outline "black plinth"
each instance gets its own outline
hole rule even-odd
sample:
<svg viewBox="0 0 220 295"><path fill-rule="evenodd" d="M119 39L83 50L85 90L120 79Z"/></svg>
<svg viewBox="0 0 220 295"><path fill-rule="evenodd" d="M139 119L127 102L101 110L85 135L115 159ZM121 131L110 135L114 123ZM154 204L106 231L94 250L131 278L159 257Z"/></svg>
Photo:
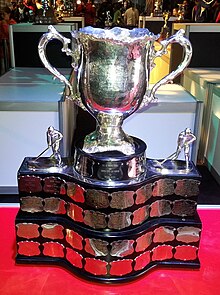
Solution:
<svg viewBox="0 0 220 295"><path fill-rule="evenodd" d="M199 192L200 176L194 164L190 162L190 170L178 169L184 166L182 161L166 162L166 169L161 169L157 165L155 160L146 160L147 169L144 177L142 176L140 181L122 184L118 188L112 185L104 186L94 183L82 181L75 172L72 159L63 159L63 167L52 167L41 169L30 169L28 165L32 159L26 157L18 172L18 179L20 203L20 209L16 218L17 263L28 263L57 264L84 278L104 282L116 283L133 279L141 275L153 267L158 266L185 267L196 268L200 266L198 257L201 229L201 222L196 210ZM48 159L43 160L47 163Z"/></svg>

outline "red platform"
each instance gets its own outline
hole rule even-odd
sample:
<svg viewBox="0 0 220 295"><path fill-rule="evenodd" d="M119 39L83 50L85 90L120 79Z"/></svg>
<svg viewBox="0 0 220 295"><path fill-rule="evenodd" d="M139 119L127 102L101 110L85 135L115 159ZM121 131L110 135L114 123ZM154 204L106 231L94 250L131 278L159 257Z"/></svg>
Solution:
<svg viewBox="0 0 220 295"><path fill-rule="evenodd" d="M39 265L15 265L15 217L19 208L0 207L0 269L0 295L54 295L58 294L67 295L80 295L84 294L91 295L166 295L218 295L220 291L220 207L198 209L203 226L199 254L201 266L200 270L178 269L154 269L143 276L139 279L126 284L116 285L103 285L85 281L71 274L66 270L58 267L51 267Z"/></svg>

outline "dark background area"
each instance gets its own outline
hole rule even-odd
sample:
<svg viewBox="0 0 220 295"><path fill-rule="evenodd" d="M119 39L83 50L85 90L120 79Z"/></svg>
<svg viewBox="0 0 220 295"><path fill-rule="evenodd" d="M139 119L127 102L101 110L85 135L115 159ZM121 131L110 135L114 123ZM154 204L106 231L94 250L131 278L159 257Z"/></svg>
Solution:
<svg viewBox="0 0 220 295"><path fill-rule="evenodd" d="M43 34L42 32L14 32L13 37L14 46L15 62L15 67L43 67L43 66L38 53L38 45L39 41ZM61 51L63 44L57 40L53 40L47 44L46 53L49 58L50 63L57 68L71 68L71 57L66 55ZM63 36L71 39L71 34L69 33L62 32ZM24 46L25 43L25 48Z"/></svg>

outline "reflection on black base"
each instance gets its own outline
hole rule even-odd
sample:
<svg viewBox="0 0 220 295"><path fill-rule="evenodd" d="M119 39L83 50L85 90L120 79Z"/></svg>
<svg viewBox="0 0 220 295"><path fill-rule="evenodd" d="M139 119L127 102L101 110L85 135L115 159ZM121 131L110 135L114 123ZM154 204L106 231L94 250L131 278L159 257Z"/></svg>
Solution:
<svg viewBox="0 0 220 295"><path fill-rule="evenodd" d="M65 168L67 166L63 163L61 163L59 164L57 160L53 158L47 158L43 157L45 158L40 158L36 160L35 159L31 159L27 161L27 165L28 169L35 171L40 170L50 169L52 168L60 170Z"/></svg>
<svg viewBox="0 0 220 295"><path fill-rule="evenodd" d="M148 169L151 171L157 172L162 174L163 175L169 174L178 175L188 174L192 171L194 167L192 163L193 162L189 162L188 168L185 161L175 160L171 160L167 161L162 164L162 161L156 160L149 160L148 163Z"/></svg>

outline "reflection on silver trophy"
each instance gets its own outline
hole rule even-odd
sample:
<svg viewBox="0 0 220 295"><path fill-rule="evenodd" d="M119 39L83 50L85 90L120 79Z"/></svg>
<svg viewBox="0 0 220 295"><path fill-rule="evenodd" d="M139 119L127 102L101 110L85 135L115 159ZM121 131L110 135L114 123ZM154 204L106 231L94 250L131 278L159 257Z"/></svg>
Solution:
<svg viewBox="0 0 220 295"><path fill-rule="evenodd" d="M39 43L39 55L45 67L68 86L70 91L70 97L74 100L76 104L85 109L95 117L97 122L97 127L95 131L87 136L84 141L83 150L88 153L93 153L111 151L118 151L126 155L131 155L135 153L135 145L132 137L126 134L122 128L123 120L139 109L143 108L155 100L155 92L162 85L171 81L179 74L183 71L190 61L192 53L191 44L184 36L184 31L180 30L176 34L165 40L161 41L161 50L155 51L154 44L159 36L153 34L146 29L137 29L129 30L124 28L102 29L86 27L72 33L73 40L75 45L72 51L67 45L72 41L64 37L56 31L53 26L49 26L49 32L43 35ZM176 70L172 72L155 84L150 91L149 84L150 73L155 65L154 62L155 58L160 57L167 52L167 47L172 43L178 43L183 47L185 55L183 60ZM46 47L49 41L57 39L63 43L62 51L73 58L73 74L76 74L77 78L73 84L69 81L48 62L46 55Z"/></svg>

